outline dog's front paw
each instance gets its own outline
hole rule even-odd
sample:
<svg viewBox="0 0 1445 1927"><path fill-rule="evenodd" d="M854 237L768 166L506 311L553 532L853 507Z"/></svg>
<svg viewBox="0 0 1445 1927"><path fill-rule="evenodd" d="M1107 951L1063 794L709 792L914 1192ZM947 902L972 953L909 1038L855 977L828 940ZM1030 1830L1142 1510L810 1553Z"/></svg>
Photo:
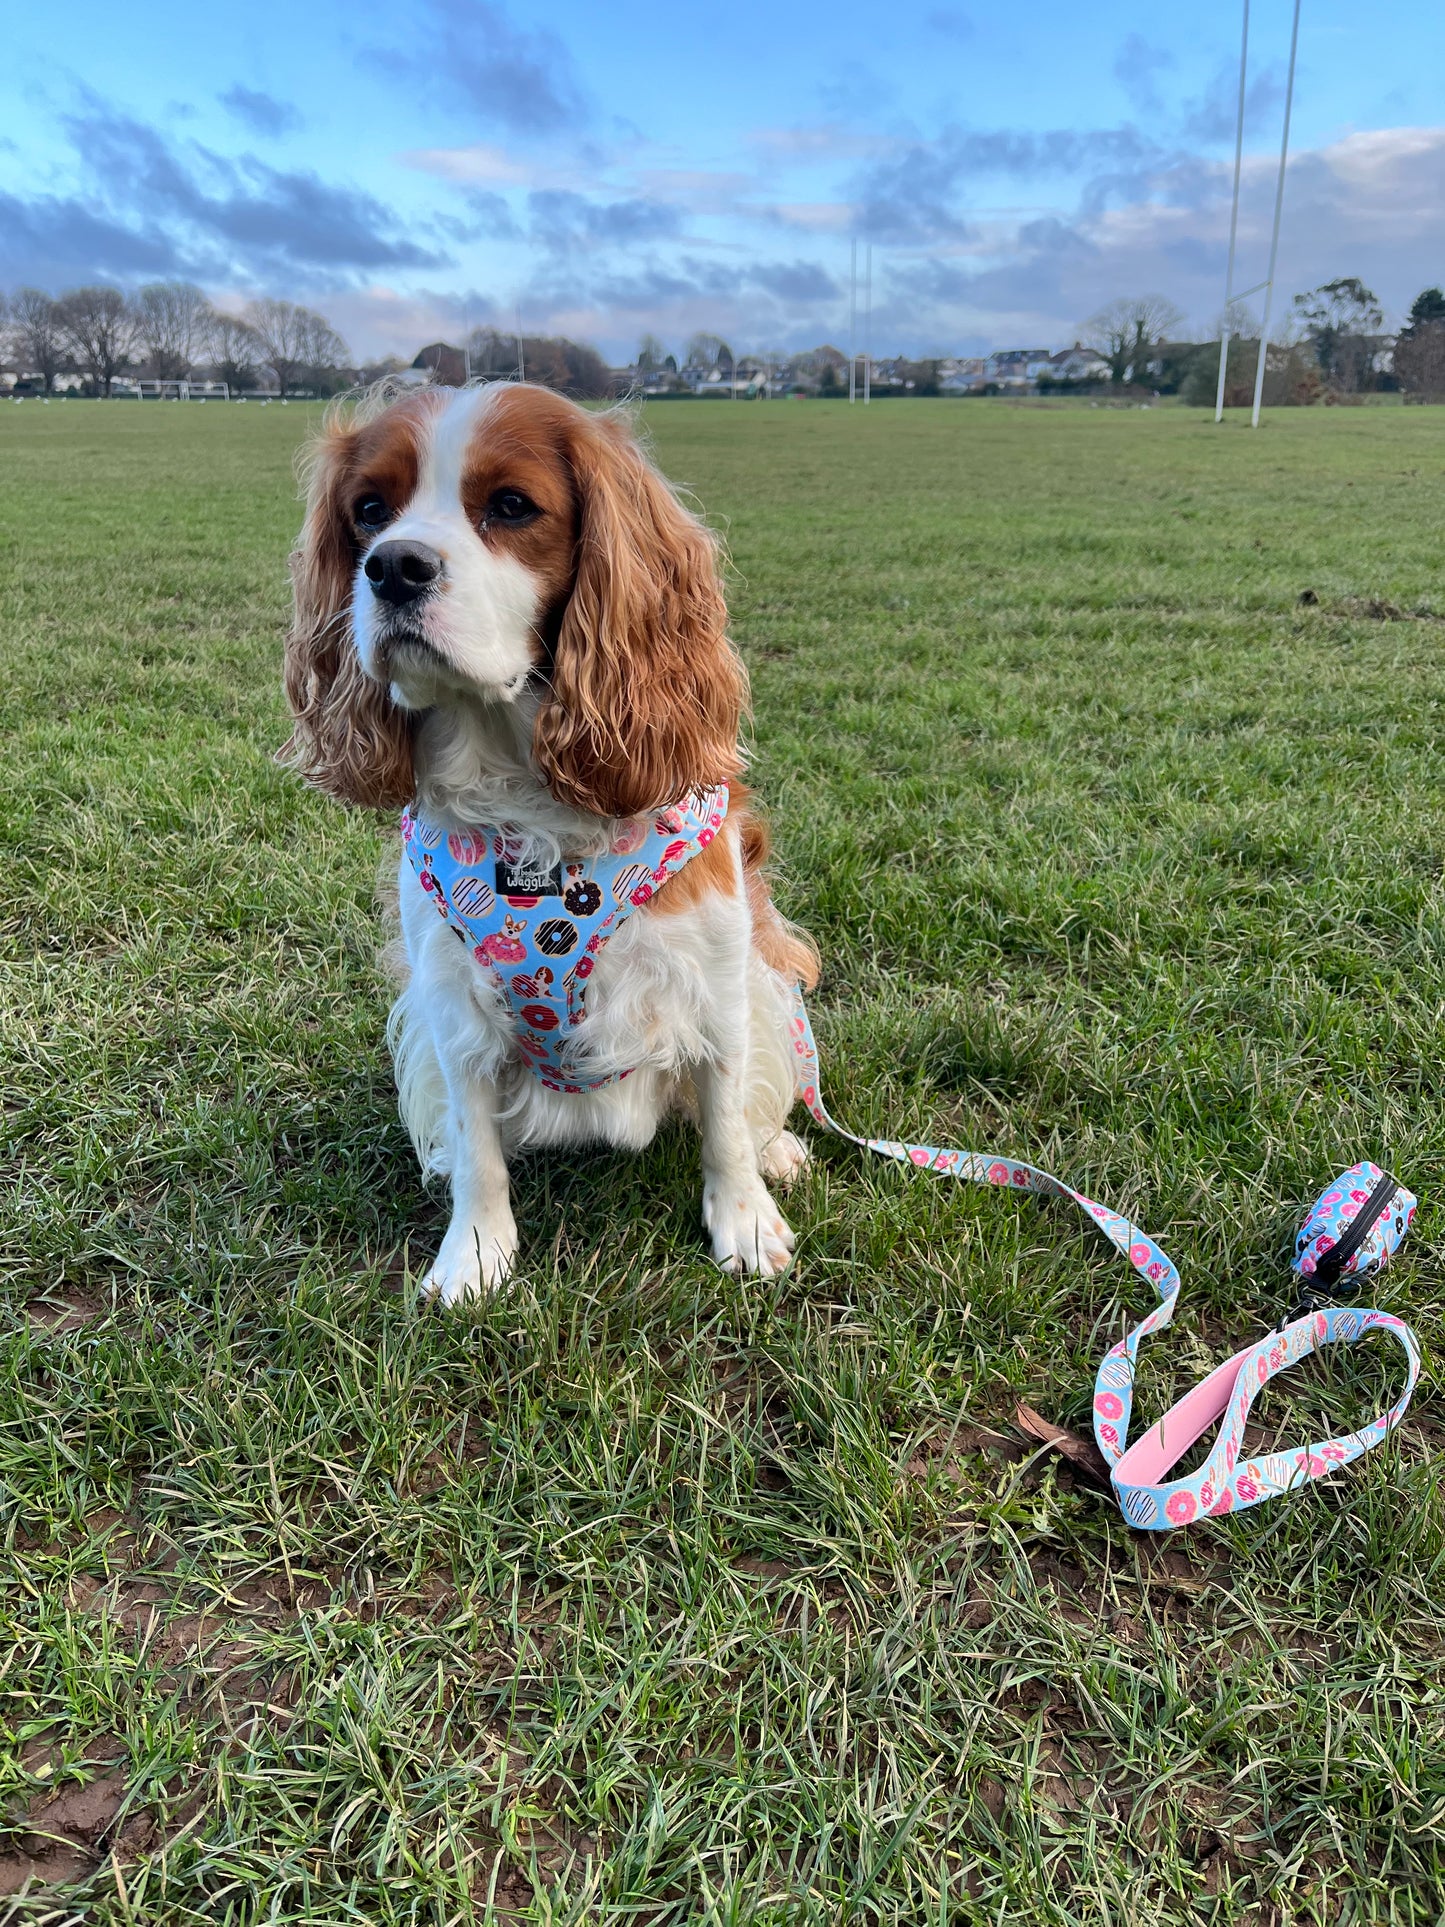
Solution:
<svg viewBox="0 0 1445 1927"><path fill-rule="evenodd" d="M725 1270L772 1276L786 1269L792 1258L795 1238L766 1187L759 1179L732 1183L719 1179L705 1184L703 1203L703 1221L711 1237L714 1260Z"/></svg>
<svg viewBox="0 0 1445 1927"><path fill-rule="evenodd" d="M793 1132L784 1130L762 1147L759 1154L759 1163L764 1178L784 1191L788 1190L796 1179L808 1168L812 1161L808 1148Z"/></svg>
<svg viewBox="0 0 1445 1927"><path fill-rule="evenodd" d="M509 1217L505 1224L479 1225L468 1221L452 1220L436 1259L422 1283L422 1295L436 1298L446 1306L491 1293L503 1282L513 1264L518 1242L515 1224Z"/></svg>

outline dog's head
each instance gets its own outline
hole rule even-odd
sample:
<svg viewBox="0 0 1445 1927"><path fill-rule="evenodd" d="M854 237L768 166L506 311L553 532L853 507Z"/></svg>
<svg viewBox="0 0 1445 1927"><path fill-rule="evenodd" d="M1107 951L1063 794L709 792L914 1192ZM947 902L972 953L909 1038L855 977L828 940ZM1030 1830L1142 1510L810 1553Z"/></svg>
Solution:
<svg viewBox="0 0 1445 1927"><path fill-rule="evenodd" d="M599 815L624 816L655 809L736 775L745 677L727 636L715 544L647 460L622 416L590 413L544 388L500 384L458 391L432 388L330 418L312 454L306 519L293 563L295 616L286 651L285 686L296 724L287 754L312 783L347 803L397 807L413 797L412 734L419 712L462 697L500 705L535 697L532 755L539 776L561 800Z"/></svg>

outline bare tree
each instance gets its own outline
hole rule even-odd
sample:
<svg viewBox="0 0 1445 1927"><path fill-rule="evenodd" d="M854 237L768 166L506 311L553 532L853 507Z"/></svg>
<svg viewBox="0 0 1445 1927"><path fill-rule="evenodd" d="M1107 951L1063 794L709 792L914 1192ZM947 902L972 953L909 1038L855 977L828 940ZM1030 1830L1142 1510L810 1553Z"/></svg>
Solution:
<svg viewBox="0 0 1445 1927"><path fill-rule="evenodd" d="M92 285L69 291L58 302L65 344L80 367L92 377L103 396L110 397L113 378L127 366L137 338L138 320L135 310L119 290L105 285Z"/></svg>
<svg viewBox="0 0 1445 1927"><path fill-rule="evenodd" d="M1227 330L1232 340L1238 338L1258 342L1260 322L1253 310L1242 300L1236 298L1231 300L1221 312L1214 326L1212 339L1218 341Z"/></svg>
<svg viewBox="0 0 1445 1927"><path fill-rule="evenodd" d="M340 373L349 359L347 345L321 314L302 308L298 339L298 348L302 367L313 393L331 390L345 385L346 377Z"/></svg>
<svg viewBox="0 0 1445 1927"><path fill-rule="evenodd" d="M200 357L208 334L211 315L210 304L200 288L186 281L154 282L141 289L136 298L139 336L154 376L163 380L183 380Z"/></svg>
<svg viewBox="0 0 1445 1927"><path fill-rule="evenodd" d="M704 332L699 332L691 337L687 345L685 359L687 364L706 369L716 366L721 368L725 363L730 373L733 367L734 358L732 349L721 337Z"/></svg>
<svg viewBox="0 0 1445 1927"><path fill-rule="evenodd" d="M649 332L644 334L639 344L636 363L639 372L646 373L659 370L663 367L667 354L665 344L654 334Z"/></svg>
<svg viewBox="0 0 1445 1927"><path fill-rule="evenodd" d="M559 384L562 392L578 399L605 399L613 393L612 380L608 367L598 352L587 344L580 344L563 337L558 344L566 371L565 380Z"/></svg>
<svg viewBox="0 0 1445 1927"><path fill-rule="evenodd" d="M1154 346L1183 324L1182 311L1160 294L1118 298L1099 311L1084 326L1084 339L1109 362L1112 382L1122 384L1128 379L1143 380Z"/></svg>
<svg viewBox="0 0 1445 1927"><path fill-rule="evenodd" d="M213 310L208 321L207 350L216 377L234 391L253 386L263 350L258 333L248 322L237 316Z"/></svg>
<svg viewBox="0 0 1445 1927"><path fill-rule="evenodd" d="M468 340L468 353L472 378L481 380L508 379L516 375L518 363L517 343L514 335L505 335L493 327L479 326L473 330Z"/></svg>
<svg viewBox="0 0 1445 1927"><path fill-rule="evenodd" d="M52 297L37 288L24 287L13 296L9 305L10 334L20 373L40 374L43 394L52 394L56 375L64 368L67 357L65 331L59 305Z"/></svg>
<svg viewBox="0 0 1445 1927"><path fill-rule="evenodd" d="M526 336L522 344L527 380L582 399L605 398L612 394L611 375L596 350L560 337ZM503 335L490 328L477 328L468 339L472 379L511 379L517 372L518 358L516 336Z"/></svg>
<svg viewBox="0 0 1445 1927"><path fill-rule="evenodd" d="M304 366L307 323L307 311L293 303L273 298L264 298L251 302L246 317L260 344L262 359L274 372L281 397L285 398L296 385Z"/></svg>
<svg viewBox="0 0 1445 1927"><path fill-rule="evenodd" d="M262 359L275 373L280 394L284 398L299 385L300 377L307 376L314 386L326 386L320 377L338 369L347 359L346 345L322 316L311 310L283 300L267 298L250 303L246 318L259 341Z"/></svg>

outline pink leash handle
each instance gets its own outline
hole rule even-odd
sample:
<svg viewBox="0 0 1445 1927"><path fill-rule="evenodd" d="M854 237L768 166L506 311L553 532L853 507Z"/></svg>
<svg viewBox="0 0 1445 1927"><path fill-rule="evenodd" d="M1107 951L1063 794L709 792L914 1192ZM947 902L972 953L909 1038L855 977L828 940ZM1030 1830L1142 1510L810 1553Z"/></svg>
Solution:
<svg viewBox="0 0 1445 1927"><path fill-rule="evenodd" d="M1246 1508L1326 1475L1380 1443L1404 1416L1419 1375L1420 1357L1416 1335L1405 1323L1384 1311L1319 1306L1227 1360L1180 1400L1130 1447L1128 1439L1139 1343L1173 1320L1181 1281L1174 1262L1140 1227L1038 1167L989 1154L863 1137L844 1129L828 1113L820 1094L816 1045L800 988L790 1026L797 1063L797 1094L818 1124L861 1148L937 1175L1068 1199L1087 1215L1159 1295L1157 1306L1105 1355L1096 1374L1093 1405L1094 1438L1110 1467L1114 1491L1128 1523L1144 1530L1165 1530L1201 1517ZM1407 1377L1403 1394L1387 1412L1351 1434L1253 1458L1244 1453L1244 1433L1252 1403L1270 1379L1328 1343L1354 1343L1377 1331L1390 1335L1406 1353ZM1165 1476L1217 1419L1222 1421L1205 1466L1174 1481Z"/></svg>

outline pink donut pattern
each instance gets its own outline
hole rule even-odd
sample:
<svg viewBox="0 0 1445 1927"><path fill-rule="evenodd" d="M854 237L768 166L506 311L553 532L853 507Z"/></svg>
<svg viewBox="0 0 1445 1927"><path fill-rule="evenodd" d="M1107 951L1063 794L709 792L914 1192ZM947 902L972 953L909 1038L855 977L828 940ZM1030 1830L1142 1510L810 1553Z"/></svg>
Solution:
<svg viewBox="0 0 1445 1927"><path fill-rule="evenodd" d="M502 825L445 831L407 810L402 818L403 845L411 867L440 915L468 944L479 967L489 972L507 1000L516 1034L518 1058L549 1090L580 1095L631 1074L627 1071L591 1075L575 1047L586 1022L585 986L602 948L624 919L715 838L725 819L730 799L726 784L658 812L655 818L631 819L618 827L609 850L594 859L568 858L553 895L502 894L476 872L485 861L516 867L525 853ZM579 962L559 983L546 958L569 956L580 950Z"/></svg>
<svg viewBox="0 0 1445 1927"><path fill-rule="evenodd" d="M1387 1263L1413 1222L1417 1207L1417 1199L1372 1161L1363 1161L1339 1176L1318 1199L1297 1235L1292 1268L1303 1278L1329 1279L1332 1283L1359 1278Z"/></svg>

